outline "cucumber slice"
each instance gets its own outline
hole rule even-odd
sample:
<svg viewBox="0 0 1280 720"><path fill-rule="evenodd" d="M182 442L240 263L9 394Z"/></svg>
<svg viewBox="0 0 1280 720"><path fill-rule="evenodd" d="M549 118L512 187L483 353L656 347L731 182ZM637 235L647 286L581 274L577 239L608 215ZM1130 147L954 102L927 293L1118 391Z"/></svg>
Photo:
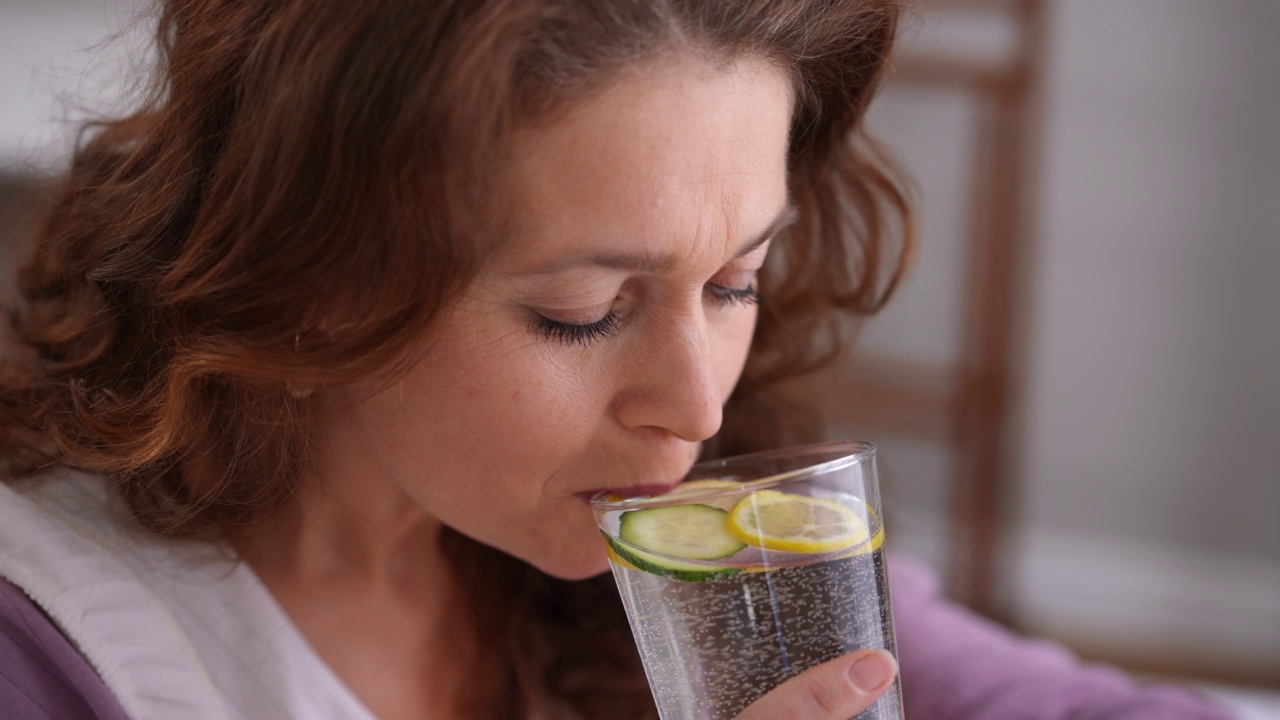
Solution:
<svg viewBox="0 0 1280 720"><path fill-rule="evenodd" d="M620 519L619 538L630 545L664 555L693 560L711 560L729 557L744 548L746 544L729 533L726 527L727 514L725 510L702 504L687 504L624 512Z"/></svg>
<svg viewBox="0 0 1280 720"><path fill-rule="evenodd" d="M619 541L610 543L616 553L642 570L686 581L703 581L736 574L740 568L717 568L681 560L713 560L732 556L747 545L730 534L725 527L726 511L699 503L625 512L620 518Z"/></svg>
<svg viewBox="0 0 1280 720"><path fill-rule="evenodd" d="M703 582L730 577L743 571L739 568L726 567L722 568L710 567L706 565L683 562L675 559L654 555L604 534L609 549L622 561L622 566L685 582Z"/></svg>

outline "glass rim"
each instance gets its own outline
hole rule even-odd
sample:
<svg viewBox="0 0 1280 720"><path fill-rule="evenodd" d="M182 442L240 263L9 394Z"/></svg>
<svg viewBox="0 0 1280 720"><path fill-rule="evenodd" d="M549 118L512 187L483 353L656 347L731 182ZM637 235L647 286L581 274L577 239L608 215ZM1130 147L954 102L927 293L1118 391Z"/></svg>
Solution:
<svg viewBox="0 0 1280 720"><path fill-rule="evenodd" d="M691 467L686 476L714 468L780 457L790 457L800 455L840 453L838 456L826 461L742 482L732 488L717 488L694 492L670 493L657 496L635 496L612 501L605 499L614 495L614 491L601 489L588 500L593 510L604 512L615 510L629 510L690 503L705 499L712 499L740 494L745 491L754 491L788 485L825 473L865 462L875 457L876 445L866 441L833 441L760 451L700 462Z"/></svg>

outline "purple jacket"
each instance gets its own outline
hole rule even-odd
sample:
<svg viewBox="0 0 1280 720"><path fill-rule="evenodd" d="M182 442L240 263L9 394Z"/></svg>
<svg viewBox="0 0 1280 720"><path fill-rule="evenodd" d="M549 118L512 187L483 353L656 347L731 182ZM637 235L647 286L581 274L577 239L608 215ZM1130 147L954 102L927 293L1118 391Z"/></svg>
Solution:
<svg viewBox="0 0 1280 720"><path fill-rule="evenodd" d="M1229 720L1233 715L1191 692L1173 687L1141 687L1118 671L1082 665L1061 647L1020 637L941 598L933 578L923 567L897 556L892 561L891 581L906 711L912 720ZM0 720L127 720L113 695L65 635L16 587L0 578Z"/></svg>

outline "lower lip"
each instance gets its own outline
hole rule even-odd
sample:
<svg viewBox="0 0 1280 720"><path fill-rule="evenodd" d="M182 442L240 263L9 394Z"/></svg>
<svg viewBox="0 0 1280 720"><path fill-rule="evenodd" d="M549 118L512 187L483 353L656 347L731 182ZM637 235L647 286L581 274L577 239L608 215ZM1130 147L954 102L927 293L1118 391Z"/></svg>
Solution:
<svg viewBox="0 0 1280 720"><path fill-rule="evenodd" d="M590 502L591 498L602 492L610 492L625 498L642 497L654 497L664 495L675 489L676 485L654 484L629 487L624 490L609 489L597 490L576 494L586 502Z"/></svg>

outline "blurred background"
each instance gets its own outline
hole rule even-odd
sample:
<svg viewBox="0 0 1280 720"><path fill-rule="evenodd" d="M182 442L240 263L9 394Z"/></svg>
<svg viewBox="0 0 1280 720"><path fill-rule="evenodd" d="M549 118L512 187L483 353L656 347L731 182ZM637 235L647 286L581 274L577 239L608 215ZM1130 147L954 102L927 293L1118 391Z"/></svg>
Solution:
<svg viewBox="0 0 1280 720"><path fill-rule="evenodd" d="M1050 2L953 0L923 4L908 28L887 91L872 109L871 126L903 159L917 188L923 237L911 274L887 310L867 323L851 359L797 390L825 398L833 435L869 438L878 443L895 547L924 558L944 574L953 597L1024 630L1061 639L1087 657L1119 664L1135 672L1254 687L1253 717L1280 717L1280 675L1280 338L1280 43L1280 3L1271 0L1059 0Z"/></svg>
<svg viewBox="0 0 1280 720"><path fill-rule="evenodd" d="M1280 717L1280 279L1280 1L1263 0L922 0L909 22L885 92L872 109L870 125L903 161L916 188L922 239L902 290L883 313L865 324L850 358L792 389L823 400L833 436L874 440L879 446L891 544L937 567L954 598L1027 632L1057 638L1085 656L1150 676L1193 680L1222 693L1248 718ZM29 201L30 178L57 171L86 112L111 112L135 71L147 68L146 25L128 30L142 0L2 0L0 7L0 217L0 251L8 251Z"/></svg>

